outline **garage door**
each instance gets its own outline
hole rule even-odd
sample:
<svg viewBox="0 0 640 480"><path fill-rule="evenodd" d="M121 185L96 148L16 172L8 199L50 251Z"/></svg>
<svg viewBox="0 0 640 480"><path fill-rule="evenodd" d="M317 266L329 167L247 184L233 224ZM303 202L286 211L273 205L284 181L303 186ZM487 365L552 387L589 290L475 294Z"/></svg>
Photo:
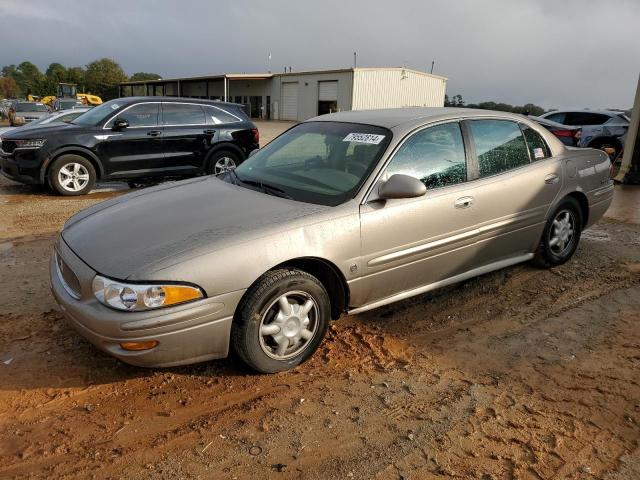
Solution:
<svg viewBox="0 0 640 480"><path fill-rule="evenodd" d="M320 81L319 84L319 101L337 101L338 97L338 81Z"/></svg>
<svg viewBox="0 0 640 480"><path fill-rule="evenodd" d="M297 120L298 114L298 82L282 83L282 114L281 118L284 120Z"/></svg>

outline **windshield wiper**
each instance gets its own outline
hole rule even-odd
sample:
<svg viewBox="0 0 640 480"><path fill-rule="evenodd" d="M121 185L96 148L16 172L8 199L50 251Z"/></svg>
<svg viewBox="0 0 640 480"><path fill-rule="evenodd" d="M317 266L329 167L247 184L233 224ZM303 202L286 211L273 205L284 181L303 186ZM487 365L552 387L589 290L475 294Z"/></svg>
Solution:
<svg viewBox="0 0 640 480"><path fill-rule="evenodd" d="M259 187L264 193L269 194L283 198L291 199L293 198L282 189L278 187L271 185L264 183L266 182L251 180L240 180L236 173L236 178L242 183L247 185Z"/></svg>

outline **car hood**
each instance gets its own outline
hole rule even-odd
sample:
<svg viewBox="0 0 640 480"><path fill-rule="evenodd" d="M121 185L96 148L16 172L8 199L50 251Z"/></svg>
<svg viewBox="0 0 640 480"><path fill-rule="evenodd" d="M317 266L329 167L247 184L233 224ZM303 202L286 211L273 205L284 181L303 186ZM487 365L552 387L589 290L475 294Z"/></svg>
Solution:
<svg viewBox="0 0 640 480"><path fill-rule="evenodd" d="M168 184L132 193L94 206L72 217L67 223L62 233L63 239L82 260L102 275L124 280L143 271L148 272L168 259L179 261L223 249L227 246L250 241L290 227L294 221L331 208L271 196L224 182L214 177L201 177L196 179Z"/></svg>
<svg viewBox="0 0 640 480"><path fill-rule="evenodd" d="M39 124L34 126L27 124L17 127L3 135L4 138L9 139L14 139L37 138L51 134L56 135L62 132L68 132L72 130L82 131L83 130L88 130L86 126L75 125L62 122L56 123L52 122L48 124Z"/></svg>

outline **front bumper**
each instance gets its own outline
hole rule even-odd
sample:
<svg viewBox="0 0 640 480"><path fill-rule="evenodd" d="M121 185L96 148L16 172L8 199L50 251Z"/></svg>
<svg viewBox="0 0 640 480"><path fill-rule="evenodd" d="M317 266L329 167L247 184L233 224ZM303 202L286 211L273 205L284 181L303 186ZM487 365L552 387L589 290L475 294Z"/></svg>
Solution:
<svg viewBox="0 0 640 480"><path fill-rule="evenodd" d="M26 184L39 184L42 162L34 149L17 149L10 154L0 150L0 171L8 178L15 181Z"/></svg>
<svg viewBox="0 0 640 480"><path fill-rule="evenodd" d="M99 349L129 364L145 367L166 367L188 364L228 356L230 330L234 311L245 291L233 292L174 307L142 312L120 312L104 306L95 299L91 290L91 283L96 272L75 255L59 236L50 264L51 289L55 299L68 320L79 333ZM74 292L62 278L55 257L56 253L63 260L66 268L70 269L77 278L80 292ZM123 342L142 342L156 339L160 343L152 349L141 351L126 351L119 346Z"/></svg>

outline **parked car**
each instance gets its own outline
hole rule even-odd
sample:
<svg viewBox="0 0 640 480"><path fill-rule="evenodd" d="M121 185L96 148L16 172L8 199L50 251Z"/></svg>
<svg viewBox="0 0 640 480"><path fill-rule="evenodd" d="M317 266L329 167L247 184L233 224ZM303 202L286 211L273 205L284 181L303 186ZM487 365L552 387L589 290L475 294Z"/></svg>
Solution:
<svg viewBox="0 0 640 480"><path fill-rule="evenodd" d="M575 127L561 124L541 117L533 116L529 116L528 118L536 122L544 127L552 133L567 146L576 147L579 145L582 134L582 129L579 127Z"/></svg>
<svg viewBox="0 0 640 480"><path fill-rule="evenodd" d="M52 108L54 112L55 111L65 110L79 108L85 108L88 106L81 101L75 98L58 98L54 100Z"/></svg>
<svg viewBox="0 0 640 480"><path fill-rule="evenodd" d="M580 140L577 146L595 148L600 149L607 152L612 160L618 157L622 151L628 130L630 121L628 117L622 112L603 110L563 110L544 113L541 118L567 125L581 128L582 132Z"/></svg>
<svg viewBox="0 0 640 480"><path fill-rule="evenodd" d="M438 108L408 108L327 114L298 124L268 144L233 171L141 190L93 206L69 219L57 240L50 266L52 292L73 326L97 347L130 364L150 367L179 365L227 356L230 347L250 366L261 373L290 369L310 357L324 338L330 320L346 313L359 313L514 264L531 260L547 268L565 263L577 249L581 231L600 219L612 200L613 186L608 173L609 159L601 150L568 148L540 125L519 115L481 110Z"/></svg>
<svg viewBox="0 0 640 480"><path fill-rule="evenodd" d="M0 147L1 149L2 135L11 131L18 129L23 129L21 130L47 125L49 126L57 124L68 123L90 109L86 107L70 110L62 110L58 112L51 113L25 125L18 127L0 127Z"/></svg>
<svg viewBox="0 0 640 480"><path fill-rule="evenodd" d="M259 144L258 131L239 105L205 100L168 97L132 97L109 101L79 116L70 124L14 131L3 135L0 166L4 175L19 182L31 184L48 184L60 195L79 195L89 193L97 180L144 181L187 177L207 173L219 173L237 167Z"/></svg>
<svg viewBox="0 0 640 480"><path fill-rule="evenodd" d="M13 103L9 109L8 114L9 122L11 126L20 126L39 119L48 114L49 114L49 110L45 103L22 101Z"/></svg>

